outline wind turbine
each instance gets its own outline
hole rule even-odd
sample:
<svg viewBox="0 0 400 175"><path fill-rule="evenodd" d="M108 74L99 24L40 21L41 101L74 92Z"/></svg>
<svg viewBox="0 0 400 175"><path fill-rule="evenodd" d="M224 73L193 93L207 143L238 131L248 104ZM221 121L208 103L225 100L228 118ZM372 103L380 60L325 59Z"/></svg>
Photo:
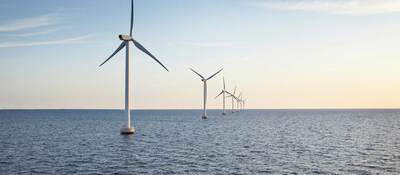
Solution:
<svg viewBox="0 0 400 175"><path fill-rule="evenodd" d="M116 54L122 49L124 48L126 49L125 68L125 114L127 117L127 125L122 127L120 133L123 134L132 134L136 131L135 130L131 125L130 108L130 102L129 98L130 94L130 81L129 77L130 75L129 71L130 67L129 51L129 43L132 42L136 48L137 48L152 58L168 71L168 69L154 56L142 45L138 42L132 37L133 28L134 16L134 2L135 1L131 0L131 12L130 29L130 33L129 35L125 35L119 34L119 38L122 42L119 46L104 62L99 65L99 67L106 63L108 61Z"/></svg>
<svg viewBox="0 0 400 175"><path fill-rule="evenodd" d="M236 92L236 85L235 88L233 92L234 93L228 93L231 95L227 97L231 97L232 103L232 111L230 112L234 113L234 101L236 98L235 94Z"/></svg>
<svg viewBox="0 0 400 175"><path fill-rule="evenodd" d="M239 99L239 105L240 103L239 108L241 110L242 110L243 104L243 97L242 95Z"/></svg>
<svg viewBox="0 0 400 175"><path fill-rule="evenodd" d="M222 93L223 97L223 111L222 115L226 115L225 108L225 103L226 95L225 84L225 80L223 76L223 87L222 91L214 98L218 98Z"/></svg>
<svg viewBox="0 0 400 175"><path fill-rule="evenodd" d="M245 108L245 106L247 99L246 97L243 101L242 99L242 108L244 111Z"/></svg>
<svg viewBox="0 0 400 175"><path fill-rule="evenodd" d="M241 92L237 98L236 97L237 107L237 112L241 111L240 110L240 102L242 94Z"/></svg>
<svg viewBox="0 0 400 175"><path fill-rule="evenodd" d="M202 117L203 119L207 119L206 109L207 97L207 81L214 77L216 75L224 69L221 69L206 79L207 78L205 78L200 74L191 68L189 69L194 72L196 74L201 77L201 81L203 81L204 94L202 95L204 95L203 104L203 115Z"/></svg>

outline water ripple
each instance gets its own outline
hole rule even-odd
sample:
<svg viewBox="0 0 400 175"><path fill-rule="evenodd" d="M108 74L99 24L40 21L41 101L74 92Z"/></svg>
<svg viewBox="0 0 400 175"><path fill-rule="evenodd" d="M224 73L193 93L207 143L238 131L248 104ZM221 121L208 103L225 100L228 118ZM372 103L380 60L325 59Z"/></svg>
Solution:
<svg viewBox="0 0 400 175"><path fill-rule="evenodd" d="M171 110L135 111L133 121L138 133L130 137L118 135L119 128L125 121L122 111L112 110L30 110L14 111L0 110L0 174L400 174L400 110L252 110L221 117L220 111L211 110L209 120L200 120L200 111L192 110Z"/></svg>

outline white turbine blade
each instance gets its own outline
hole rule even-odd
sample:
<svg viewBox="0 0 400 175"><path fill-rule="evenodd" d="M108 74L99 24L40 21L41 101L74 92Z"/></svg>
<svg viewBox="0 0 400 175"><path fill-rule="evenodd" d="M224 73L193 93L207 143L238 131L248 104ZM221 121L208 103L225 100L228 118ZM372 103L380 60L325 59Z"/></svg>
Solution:
<svg viewBox="0 0 400 175"><path fill-rule="evenodd" d="M223 95L224 91L222 91L214 98L218 98L222 93Z"/></svg>
<svg viewBox="0 0 400 175"><path fill-rule="evenodd" d="M168 71L169 71L158 59L154 56L143 46L138 42L136 40L132 39L132 40L134 44L137 48L145 53L152 58L157 62L164 68Z"/></svg>
<svg viewBox="0 0 400 175"><path fill-rule="evenodd" d="M108 57L103 63L99 65L99 67L103 65L104 64L109 60L117 53L124 47L125 47L126 43L125 45L125 42L122 42L118 48L111 54L112 55Z"/></svg>
<svg viewBox="0 0 400 175"><path fill-rule="evenodd" d="M131 0L131 14L130 29L130 36L132 36L133 29L134 17L134 0Z"/></svg>
<svg viewBox="0 0 400 175"><path fill-rule="evenodd" d="M192 68L188 68L203 79L206 79L204 77L193 69Z"/></svg>
<svg viewBox="0 0 400 175"><path fill-rule="evenodd" d="M237 99L237 97L232 94L229 95L231 96L227 96L235 99Z"/></svg>
<svg viewBox="0 0 400 175"><path fill-rule="evenodd" d="M220 69L220 70L208 78L206 79L208 80L215 76L216 75L224 69Z"/></svg>

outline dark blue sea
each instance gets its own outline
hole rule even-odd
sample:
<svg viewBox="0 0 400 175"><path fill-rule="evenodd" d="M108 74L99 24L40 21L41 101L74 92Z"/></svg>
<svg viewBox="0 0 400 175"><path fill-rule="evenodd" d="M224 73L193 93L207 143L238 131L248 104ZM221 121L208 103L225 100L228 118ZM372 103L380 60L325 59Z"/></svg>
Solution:
<svg viewBox="0 0 400 175"><path fill-rule="evenodd" d="M0 175L19 174L216 174L400 174L400 110L248 110L223 116L219 110L209 110L209 119L201 120L201 110L133 110L133 124L136 130L136 135L124 136L119 134L119 130L126 120L122 111L116 110L0 110Z"/></svg>

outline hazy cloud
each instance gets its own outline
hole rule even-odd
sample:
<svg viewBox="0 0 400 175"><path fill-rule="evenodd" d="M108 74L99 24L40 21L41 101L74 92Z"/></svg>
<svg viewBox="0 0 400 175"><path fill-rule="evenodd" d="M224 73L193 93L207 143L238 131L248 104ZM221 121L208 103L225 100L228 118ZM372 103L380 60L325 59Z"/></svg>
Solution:
<svg viewBox="0 0 400 175"><path fill-rule="evenodd" d="M19 42L4 42L0 43L0 48L5 48L18 47L37 46L47 45L66 44L73 44L78 43L81 41L83 41L90 37L89 35L84 35L86 36L82 36L76 37L63 39L57 40L36 41L28 42L29 41Z"/></svg>
<svg viewBox="0 0 400 175"><path fill-rule="evenodd" d="M0 32L11 32L23 30L28 29L36 28L46 26L48 26L56 23L55 15L53 14L48 14L46 15L29 18L21 19L12 21L5 23L1 23L0 26Z"/></svg>
<svg viewBox="0 0 400 175"><path fill-rule="evenodd" d="M212 42L208 41L206 42L182 42L177 44L180 45L190 46L199 47L216 48L227 47L242 47L243 45L243 43L235 42Z"/></svg>
<svg viewBox="0 0 400 175"><path fill-rule="evenodd" d="M50 30L45 30L34 32L26 33L12 34L12 36L22 37L26 37L33 36L42 35L50 33L55 31L58 29L48 29Z"/></svg>
<svg viewBox="0 0 400 175"><path fill-rule="evenodd" d="M39 35L44 35L58 30L58 28L49 29L49 26L56 25L59 20L55 13L34 17L16 20L5 23L0 23L0 33L7 33L7 35L19 37L27 37ZM24 47L33 46L53 45L64 44L71 44L78 43L88 38L90 35L86 35L82 36L68 38L48 40L26 41L28 40L20 41L21 40L13 41L6 41L0 42L0 48ZM24 31L21 33L18 31ZM28 30L33 29L35 30Z"/></svg>
<svg viewBox="0 0 400 175"><path fill-rule="evenodd" d="M321 12L337 14L372 14L387 13L400 12L400 0L278 0L267 0L263 1L259 1L256 5L271 9L286 10L310 11L317 12Z"/></svg>

